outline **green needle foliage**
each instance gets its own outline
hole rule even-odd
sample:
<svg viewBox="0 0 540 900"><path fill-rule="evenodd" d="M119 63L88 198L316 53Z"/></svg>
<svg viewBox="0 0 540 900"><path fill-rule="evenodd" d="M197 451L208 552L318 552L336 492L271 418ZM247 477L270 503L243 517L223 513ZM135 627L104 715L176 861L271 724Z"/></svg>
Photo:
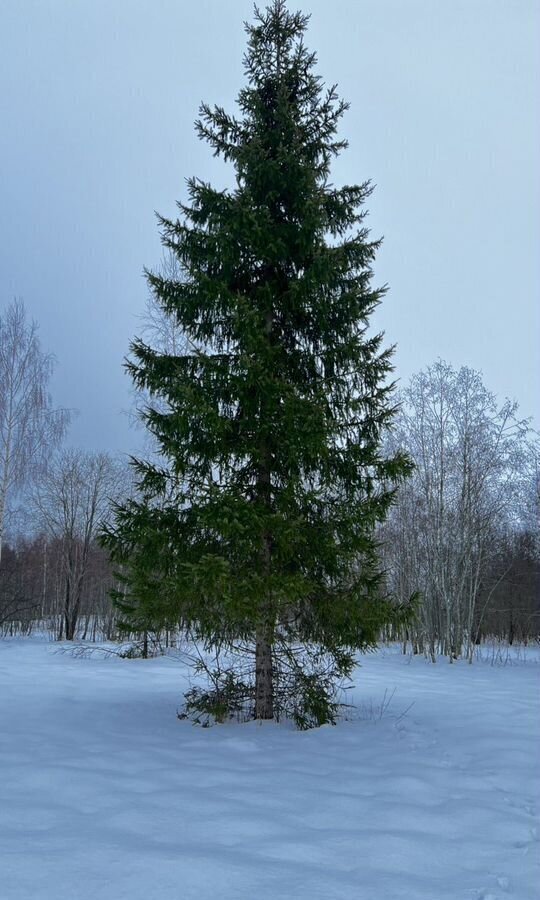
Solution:
<svg viewBox="0 0 540 900"><path fill-rule="evenodd" d="M238 96L239 117L203 104L196 130L216 154L235 167L236 187L222 191L194 178L188 182L189 202L179 204L179 219L159 218L163 243L177 258L181 278L146 273L158 306L184 331L190 351L182 355L165 354L136 339L127 367L136 386L151 396L142 418L159 445L163 465L134 460L141 492L117 510L115 524L103 537L114 558L125 566L126 594L121 606L129 626L140 630L181 623L209 649L227 649L229 664L211 672L211 691L190 691L187 710L226 717L228 697L235 711L244 700L258 719L292 715L301 727L334 721L337 710L335 684L352 671L356 651L374 647L381 628L405 614L383 592L374 530L388 512L397 482L410 471L405 456L383 457L380 443L393 415L390 350L381 348L382 334L368 334L369 318L385 291L371 287L373 259L380 242L369 240L363 205L371 190L370 183L336 188L329 182L331 160L347 145L336 132L347 105L315 75L315 57L303 43L308 16L289 12L283 0L276 0L247 26L246 85Z"/></svg>

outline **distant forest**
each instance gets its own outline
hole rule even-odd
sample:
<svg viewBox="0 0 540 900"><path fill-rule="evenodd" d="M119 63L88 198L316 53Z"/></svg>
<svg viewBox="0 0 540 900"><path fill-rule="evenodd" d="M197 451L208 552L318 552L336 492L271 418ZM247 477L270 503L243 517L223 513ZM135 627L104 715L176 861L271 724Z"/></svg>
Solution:
<svg viewBox="0 0 540 900"><path fill-rule="evenodd" d="M414 473L398 490L390 514L378 534L386 591L401 602L419 591L418 613L413 623L381 635L381 639L402 641L405 647L435 658L441 651L451 659L464 655L473 660L475 647L487 638L512 643L536 640L540 632L540 463L538 435L520 415L516 403L500 402L483 384L481 373L438 360L417 375L397 395L398 408L388 438L388 453L403 448L415 463ZM12 302L0 314L0 631L4 636L46 631L54 640L113 640L119 638L119 615L110 593L123 590L118 574L97 538L115 503L138 490L128 460L69 447L69 414L56 408L49 389L54 359L41 347L37 323L29 321L22 302ZM183 340L150 301L146 316L146 334L163 349L174 353ZM145 653L178 640L183 628L181 619L169 629L122 634L139 643Z"/></svg>

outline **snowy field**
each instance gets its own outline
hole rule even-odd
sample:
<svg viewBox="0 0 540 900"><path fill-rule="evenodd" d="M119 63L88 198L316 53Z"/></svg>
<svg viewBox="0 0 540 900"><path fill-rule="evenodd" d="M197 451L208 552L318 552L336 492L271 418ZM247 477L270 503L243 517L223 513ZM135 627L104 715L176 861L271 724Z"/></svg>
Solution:
<svg viewBox="0 0 540 900"><path fill-rule="evenodd" d="M430 663L387 650L363 658L354 693L357 710L350 722L302 733L285 726L246 724L200 729L175 718L185 683L182 663L173 659L74 658L57 652L59 646L36 640L0 641L0 900L281 900L536 900L540 894L539 700L540 662L534 650L504 666Z"/></svg>

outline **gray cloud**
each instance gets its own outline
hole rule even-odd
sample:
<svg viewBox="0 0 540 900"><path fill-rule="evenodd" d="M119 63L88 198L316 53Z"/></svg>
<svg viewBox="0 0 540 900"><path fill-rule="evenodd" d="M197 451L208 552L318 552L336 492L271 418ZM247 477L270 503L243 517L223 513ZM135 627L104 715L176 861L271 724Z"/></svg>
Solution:
<svg viewBox="0 0 540 900"><path fill-rule="evenodd" d="M161 252L153 210L169 214L184 193L184 177L195 175L225 184L231 177L194 136L192 125L201 99L231 107L242 81L243 19L251 18L251 2L155 0L29 0L8 2L2 6L0 26L0 232L0 305L19 295L40 324L43 342L60 360L54 386L56 402L81 410L72 428L72 442L89 447L130 450L140 441L121 412L129 407L129 382L120 367L147 296L141 267L157 265ZM540 6L533 0L384 0L373 2L312 0L301 7L313 13L308 42L318 52L320 74L352 103L342 128L351 145L335 167L335 182L373 179L378 187L370 201L370 225L386 238L376 268L378 280L392 287L376 319L390 342L398 342L397 375L403 379L438 356L482 369L489 388L520 400L523 414L537 413L540 334L539 127L538 111Z"/></svg>

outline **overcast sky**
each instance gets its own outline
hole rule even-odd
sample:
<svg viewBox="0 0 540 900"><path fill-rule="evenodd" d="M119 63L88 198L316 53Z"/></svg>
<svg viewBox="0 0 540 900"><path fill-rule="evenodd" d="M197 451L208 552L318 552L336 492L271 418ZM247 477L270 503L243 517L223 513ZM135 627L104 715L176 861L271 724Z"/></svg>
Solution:
<svg viewBox="0 0 540 900"><path fill-rule="evenodd" d="M191 127L202 100L232 108L242 82L243 20L252 16L249 0L0 0L0 308L20 296L39 325L43 344L59 360L53 387L55 403L80 410L71 430L71 443L91 449L134 450L142 439L128 424L129 382L121 367L131 338L138 332L147 292L141 268L158 264L162 253L153 210L172 215L176 199L185 199L185 178L194 174L225 187L230 178ZM378 185L369 202L371 233L385 237L376 268L377 281L391 286L376 319L390 343L397 343L396 375L403 380L438 357L482 370L486 385L499 395L518 399L522 413L540 421L540 166L539 61L540 3L536 0L292 0L291 6L312 13L307 44L318 53L320 75L352 103L341 130L351 144L334 167L334 183L355 183L370 178Z"/></svg>

